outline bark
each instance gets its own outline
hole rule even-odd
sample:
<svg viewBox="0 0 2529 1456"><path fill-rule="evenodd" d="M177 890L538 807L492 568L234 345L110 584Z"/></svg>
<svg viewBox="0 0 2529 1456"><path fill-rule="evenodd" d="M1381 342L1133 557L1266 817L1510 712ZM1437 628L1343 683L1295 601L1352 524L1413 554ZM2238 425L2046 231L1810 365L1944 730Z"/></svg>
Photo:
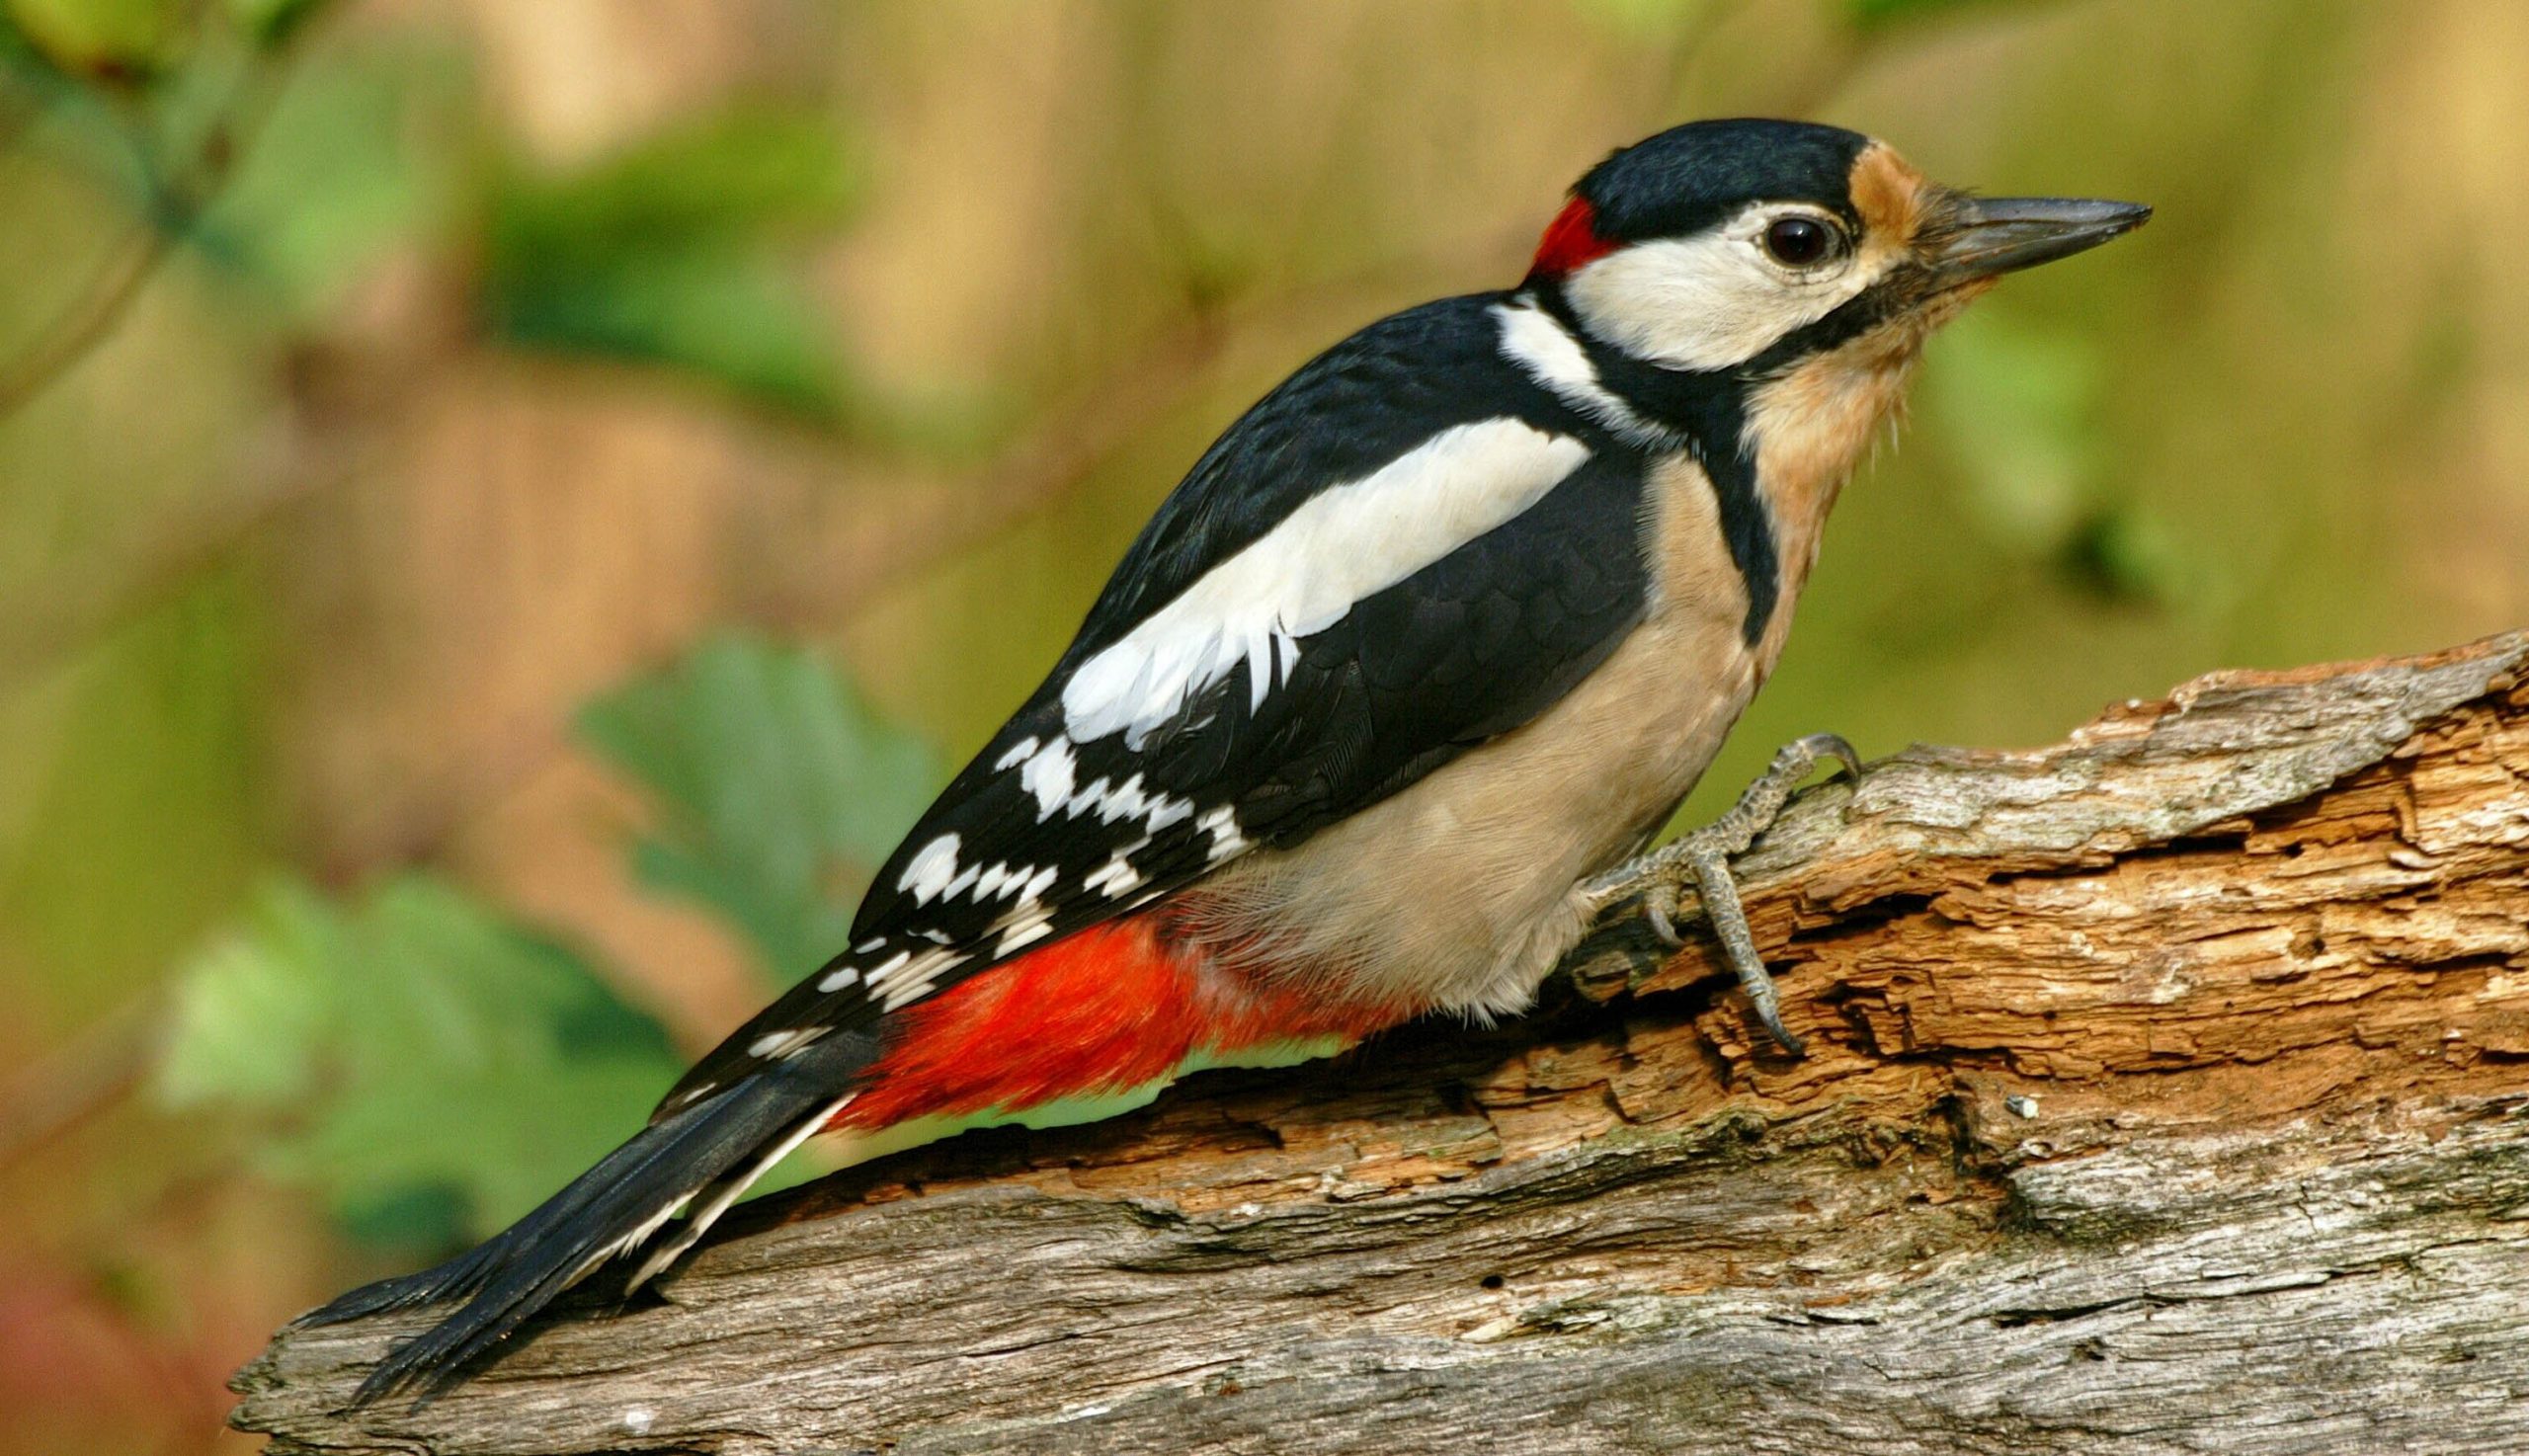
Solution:
<svg viewBox="0 0 2529 1456"><path fill-rule="evenodd" d="M2523 1452L2529 1430L2529 634L2407 661L2200 679L2159 702L2123 704L2054 748L2017 754L1917 748L1804 795L1745 866L1751 916L1811 1055L1786 1061L1752 1031L1741 996L1699 951L1659 962L1636 925L1588 945L1538 1015L1494 1030L1419 1025L1330 1064L1196 1078L1145 1113L1087 1129L983 1135L834 1177L745 1210L654 1298L607 1318L593 1290L472 1383L433 1402L335 1414L360 1371L424 1316L286 1334L237 1377L237 1422L286 1452Z"/></svg>

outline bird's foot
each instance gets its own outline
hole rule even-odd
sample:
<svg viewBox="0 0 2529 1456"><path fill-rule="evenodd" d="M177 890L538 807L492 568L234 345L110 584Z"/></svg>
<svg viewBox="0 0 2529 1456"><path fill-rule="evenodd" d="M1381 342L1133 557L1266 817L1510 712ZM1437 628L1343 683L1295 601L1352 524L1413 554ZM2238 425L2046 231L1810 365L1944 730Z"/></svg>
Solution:
<svg viewBox="0 0 2529 1456"><path fill-rule="evenodd" d="M1638 895L1653 930L1672 947L1684 943L1674 924L1680 890L1691 883L1727 961L1753 1003L1757 1019L1771 1037L1794 1057L1803 1053L1803 1043L1783 1024L1776 988L1757 953L1729 862L1772 825L1800 782L1825 759L1835 759L1848 777L1858 777L1862 768L1854 749L1839 735L1821 733L1797 740L1778 751L1766 771L1747 787L1734 807L1715 821L1591 880L1584 887L1594 915Z"/></svg>

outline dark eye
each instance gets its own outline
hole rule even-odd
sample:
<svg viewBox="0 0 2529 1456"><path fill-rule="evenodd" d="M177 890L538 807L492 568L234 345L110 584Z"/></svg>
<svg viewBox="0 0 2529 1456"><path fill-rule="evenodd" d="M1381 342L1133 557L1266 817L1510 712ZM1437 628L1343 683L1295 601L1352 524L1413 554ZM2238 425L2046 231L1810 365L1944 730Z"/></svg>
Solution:
<svg viewBox="0 0 2529 1456"><path fill-rule="evenodd" d="M1792 216L1774 220L1763 233L1763 245L1767 253L1779 263L1796 268L1814 266L1834 256L1839 241L1839 235L1825 222L1810 217Z"/></svg>

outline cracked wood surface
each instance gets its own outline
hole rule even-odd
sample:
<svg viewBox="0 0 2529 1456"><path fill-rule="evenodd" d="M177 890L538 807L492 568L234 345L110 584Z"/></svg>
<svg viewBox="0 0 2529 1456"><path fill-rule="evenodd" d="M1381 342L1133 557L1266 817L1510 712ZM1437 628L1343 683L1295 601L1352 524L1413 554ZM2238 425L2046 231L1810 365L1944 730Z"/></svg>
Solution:
<svg viewBox="0 0 2529 1456"><path fill-rule="evenodd" d="M2027 754L1917 748L1805 794L1744 866L1751 917L1810 1057L1780 1058L1701 952L1659 963L1636 925L1593 941L1536 1016L1492 1030L1422 1024L1326 1065L1196 1078L1143 1113L1087 1129L982 1134L840 1175L745 1209L653 1298L613 1315L593 1290L473 1383L432 1403L336 1414L363 1369L419 1317L286 1334L236 1377L237 1422L285 1452L2529 1452L2529 634L2420 659L2203 679Z"/></svg>

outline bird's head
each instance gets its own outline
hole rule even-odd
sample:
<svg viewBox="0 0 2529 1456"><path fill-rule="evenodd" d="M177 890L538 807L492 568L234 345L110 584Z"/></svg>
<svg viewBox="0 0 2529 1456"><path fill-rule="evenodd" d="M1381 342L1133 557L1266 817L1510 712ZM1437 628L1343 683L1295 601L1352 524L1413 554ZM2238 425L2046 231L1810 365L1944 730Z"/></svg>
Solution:
<svg viewBox="0 0 2529 1456"><path fill-rule="evenodd" d="M1885 143L1839 128L1779 121L1734 120L1682 124L1616 152L1584 176L1540 242L1525 287L1556 295L1560 310L1597 343L1642 363L1672 370L1772 374L1872 334L1909 358L1926 333L2003 274L2079 253L2141 225L2151 209L2130 202L2043 198L1982 199L1927 181Z"/></svg>

